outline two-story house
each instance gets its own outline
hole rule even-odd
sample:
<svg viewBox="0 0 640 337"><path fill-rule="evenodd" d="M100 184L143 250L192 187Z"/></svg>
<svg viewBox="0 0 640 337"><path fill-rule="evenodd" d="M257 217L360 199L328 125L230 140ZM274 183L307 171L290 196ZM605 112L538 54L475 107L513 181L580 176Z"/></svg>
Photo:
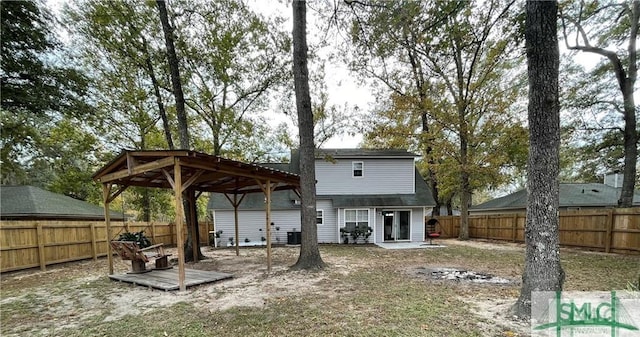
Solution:
<svg viewBox="0 0 640 337"><path fill-rule="evenodd" d="M316 196L318 242L323 243L336 243L343 242L340 229L371 228L372 232L369 242L424 241L424 218L431 210L435 203L430 190L415 166L415 154L402 150L340 149L321 149L316 151ZM277 191L272 194L271 217L273 224L271 228L272 243L286 243L288 232L300 231L300 200L293 191ZM265 234L264 228L265 218L265 196L257 193L246 195L239 207L239 238L241 242L247 240L254 242L262 240ZM223 195L212 194L207 208L212 214L216 230L222 230L221 239L224 246L234 234L234 211L230 203ZM299 157L297 151L292 151L291 163L271 164L262 165L293 173L299 173Z"/></svg>

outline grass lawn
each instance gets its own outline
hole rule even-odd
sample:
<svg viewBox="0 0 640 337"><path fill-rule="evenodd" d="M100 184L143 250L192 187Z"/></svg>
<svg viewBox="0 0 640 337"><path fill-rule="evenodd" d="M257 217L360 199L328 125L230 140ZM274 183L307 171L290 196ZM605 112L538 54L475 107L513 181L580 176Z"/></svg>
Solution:
<svg viewBox="0 0 640 337"><path fill-rule="evenodd" d="M46 272L34 271L13 273L2 276L0 302L1 323L0 336L326 336L525 336L528 327L525 323L509 322L507 310L518 295L523 261L523 246L508 244L464 243L446 241L447 248L400 250L386 250L373 246L331 245L321 246L321 253L328 267L322 272L293 272L286 269L297 260L298 248L274 248L274 272L266 274L264 250L259 248L245 248L237 258L232 250L203 248L203 253L213 258L189 267L234 273L234 279L188 289L184 292L161 292L110 281L106 276L106 259L57 266ZM637 280L640 269L640 257L563 250L561 254L566 275L565 290L595 290L628 289L630 281ZM514 281L506 285L492 285L430 279L414 271L424 267L454 267L492 274ZM130 266L116 258L118 272L126 271Z"/></svg>

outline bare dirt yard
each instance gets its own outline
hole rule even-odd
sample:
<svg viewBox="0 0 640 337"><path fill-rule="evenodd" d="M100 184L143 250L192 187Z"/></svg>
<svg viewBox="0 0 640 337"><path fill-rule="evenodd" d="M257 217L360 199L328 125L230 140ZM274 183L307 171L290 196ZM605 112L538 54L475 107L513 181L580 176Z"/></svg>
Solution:
<svg viewBox="0 0 640 337"><path fill-rule="evenodd" d="M265 248L242 248L238 257L232 249L201 248L207 259L194 264L187 264L187 268L219 271L234 274L232 279L190 288L184 292L165 292L108 280L106 259L73 263L51 267L45 272L34 270L3 274L0 283L1 336L351 336L528 336L528 323L517 320L508 312L519 292L524 250L519 244L471 241L439 240L447 247L403 250L387 250L371 245L321 245L321 254L328 267L319 272L290 271L288 267L296 262L299 251L298 247L278 247L273 249L273 270L267 274ZM640 272L640 257L562 250L563 266L567 275L565 290L596 290L625 289ZM130 269L129 263L114 257L116 273L124 273Z"/></svg>

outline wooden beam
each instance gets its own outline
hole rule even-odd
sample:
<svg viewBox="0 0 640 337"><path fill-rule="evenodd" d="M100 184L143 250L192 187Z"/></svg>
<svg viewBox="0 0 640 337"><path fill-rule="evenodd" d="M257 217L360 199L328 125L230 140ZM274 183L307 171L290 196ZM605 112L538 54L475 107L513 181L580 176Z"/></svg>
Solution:
<svg viewBox="0 0 640 337"><path fill-rule="evenodd" d="M129 151L133 156L138 157L169 157L167 156L176 157L185 157L189 155L191 151L181 150L159 150L161 151L155 150L150 151Z"/></svg>
<svg viewBox="0 0 640 337"><path fill-rule="evenodd" d="M214 166L206 162L195 161L191 158L185 158L181 160L183 166L188 167L202 169L209 171L214 171L219 172L233 176L238 176L259 179L264 179L268 178L274 181L289 183L299 185L299 177L292 174L281 171L274 171L266 168L255 166L237 167L227 163L221 163Z"/></svg>
<svg viewBox="0 0 640 337"><path fill-rule="evenodd" d="M185 265L184 248L183 225L184 212L182 203L181 168L179 161L175 160L174 163L174 178L175 180L174 193L176 205L176 218L177 244L178 264L179 268L178 272L179 278L179 287L180 291L186 291L185 280Z"/></svg>
<svg viewBox="0 0 640 337"><path fill-rule="evenodd" d="M271 239L270 234L271 234L270 230L271 216L271 192L272 190L271 185L271 181L267 180L265 188L266 192L266 206L265 204L266 210L266 228L267 250L267 270L269 274L272 268L271 253Z"/></svg>
<svg viewBox="0 0 640 337"><path fill-rule="evenodd" d="M237 194L234 194L234 199L232 203L234 208L234 219L235 239L235 246L236 256L239 256L239 220L238 209L240 202L237 201Z"/></svg>
<svg viewBox="0 0 640 337"><path fill-rule="evenodd" d="M114 270L113 265L113 259L111 246L110 242L112 238L112 231L110 221L110 206L109 208L110 200L111 184L107 183L103 183L103 193L104 211L105 221L107 233L107 238L106 238L108 262L109 274L107 275L112 275Z"/></svg>
<svg viewBox="0 0 640 337"><path fill-rule="evenodd" d="M203 170L199 170L185 182L184 183L182 187L182 192L183 192L193 184L198 178L201 175L206 171Z"/></svg>
<svg viewBox="0 0 640 337"><path fill-rule="evenodd" d="M135 158L132 154L132 152L127 152L126 155L126 160L127 164L126 164L129 175L132 175L133 171L133 169L137 164L137 162Z"/></svg>
<svg viewBox="0 0 640 337"><path fill-rule="evenodd" d="M173 190L174 189L175 191L175 184L174 179L173 179L168 171L164 169L161 169L162 173L164 174L167 181L171 186Z"/></svg>
<svg viewBox="0 0 640 337"><path fill-rule="evenodd" d="M115 193L109 195L108 198L108 202L110 203L118 196L127 189L128 186L126 185L119 185L117 191L116 189Z"/></svg>
<svg viewBox="0 0 640 337"><path fill-rule="evenodd" d="M238 193L247 194L252 193L263 192L264 194L264 189L260 188L253 188L249 189L240 189L236 191L227 191L223 193ZM272 185L276 187L271 189L273 190L271 191L293 190L295 191L296 187L297 186L287 185L282 185L274 184Z"/></svg>
<svg viewBox="0 0 640 337"><path fill-rule="evenodd" d="M131 169L125 169L115 172L107 174L97 179L99 181L103 183L111 182L116 180L146 172L170 166L174 163L174 156L165 158L139 165Z"/></svg>

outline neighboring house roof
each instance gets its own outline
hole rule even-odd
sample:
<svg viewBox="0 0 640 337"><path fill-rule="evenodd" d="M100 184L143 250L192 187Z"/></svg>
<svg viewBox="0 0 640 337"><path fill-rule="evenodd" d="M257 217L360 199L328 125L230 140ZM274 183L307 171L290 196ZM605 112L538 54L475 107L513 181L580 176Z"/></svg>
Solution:
<svg viewBox="0 0 640 337"><path fill-rule="evenodd" d="M104 220L104 208L79 200L63 195L44 190L33 186L12 186L4 185L0 187L0 216L3 220L16 219L66 219L89 220ZM111 219L116 220L123 220L123 214L111 211Z"/></svg>
<svg viewBox="0 0 640 337"><path fill-rule="evenodd" d="M611 207L616 206L621 190L601 183L561 183L559 186L559 207ZM471 211L478 210L520 209L526 208L527 204L527 192L525 188L511 194L471 207ZM640 205L640 193L635 190L633 202L634 205Z"/></svg>
<svg viewBox="0 0 640 337"><path fill-rule="evenodd" d="M413 207L434 206L435 204L431 191L417 169L415 169L415 194L391 194L369 195L316 195L317 200L332 200L333 206L338 208L371 206L408 207ZM293 191L277 191L272 194L271 210L299 209L300 205L295 203L294 200L300 200ZM239 207L240 210L263 210L265 207L265 194L257 193L246 195ZM207 209L224 210L229 210L233 209L232 205L223 194L217 193L211 193ZM259 164L263 166L273 166L284 171L289 164Z"/></svg>

